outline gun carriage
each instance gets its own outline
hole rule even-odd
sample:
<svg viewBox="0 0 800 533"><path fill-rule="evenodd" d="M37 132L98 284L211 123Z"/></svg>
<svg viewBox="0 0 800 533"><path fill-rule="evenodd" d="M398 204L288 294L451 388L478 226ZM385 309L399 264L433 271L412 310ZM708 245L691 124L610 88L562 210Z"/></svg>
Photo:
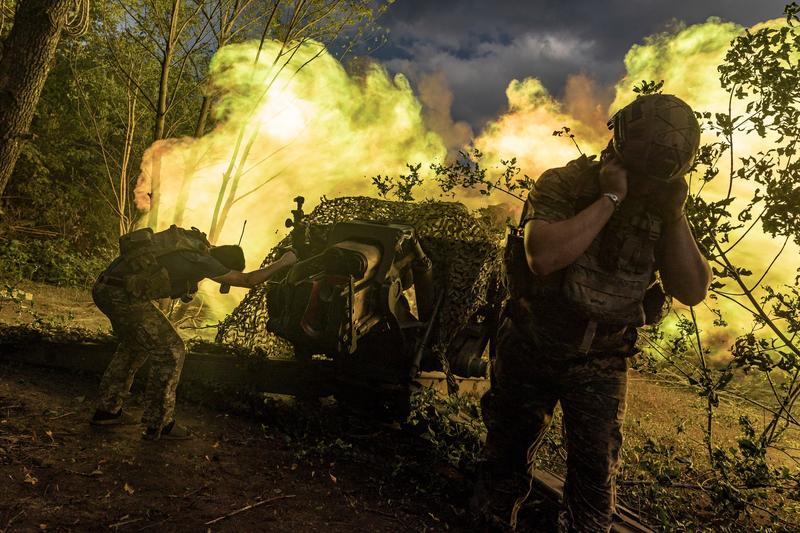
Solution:
<svg viewBox="0 0 800 533"><path fill-rule="evenodd" d="M462 204L444 202L402 203L359 197L325 199L308 217L303 211L303 197L297 197L293 217L286 222L291 232L265 260L267 264L290 247L298 254L300 261L261 288L253 290L221 326L218 341L265 349L269 357L284 357L290 347L295 358L313 364L318 357L333 361L336 368L336 398L357 407L399 419L407 414L409 393L419 370L443 370L454 385L454 377L486 376L488 345L498 317L502 295L500 229L469 213Z"/></svg>

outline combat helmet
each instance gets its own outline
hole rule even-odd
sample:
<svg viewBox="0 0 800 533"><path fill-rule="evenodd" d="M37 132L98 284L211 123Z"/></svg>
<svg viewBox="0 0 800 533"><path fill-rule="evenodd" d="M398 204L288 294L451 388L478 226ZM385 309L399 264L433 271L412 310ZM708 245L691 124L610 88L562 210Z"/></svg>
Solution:
<svg viewBox="0 0 800 533"><path fill-rule="evenodd" d="M674 95L662 94L641 95L632 102L618 111L608 122L609 129L613 130L613 148L627 170L635 176L640 176L663 182L668 182L681 177L688 171L698 150L700 138L700 126L690 106Z"/></svg>

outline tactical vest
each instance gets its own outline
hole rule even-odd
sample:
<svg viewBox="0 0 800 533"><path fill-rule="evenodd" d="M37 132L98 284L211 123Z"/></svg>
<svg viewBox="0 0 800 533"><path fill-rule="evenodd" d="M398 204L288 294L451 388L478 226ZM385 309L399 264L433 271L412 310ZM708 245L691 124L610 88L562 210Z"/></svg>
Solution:
<svg viewBox="0 0 800 533"><path fill-rule="evenodd" d="M554 329L567 329L554 322L579 321L584 324L593 323L612 328L637 327L659 321L670 303L655 274L655 247L661 235L662 223L660 218L632 199L627 199L612 216L587 249L576 261L559 272L546 276L537 276L529 269L525 255L523 225L530 217L529 213L523 212L519 225L511 230L508 238L505 258L506 278L511 301L510 308L518 314L527 314L519 322L533 321L537 327L546 330L552 324ZM587 160L578 171L596 173L599 167ZM593 202L596 198L573 206L576 214ZM581 338L572 339L572 344L581 345Z"/></svg>
<svg viewBox="0 0 800 533"><path fill-rule="evenodd" d="M565 269L562 291L568 305L582 316L600 323L636 327L644 325L646 321L643 305L645 293L654 281L655 245L661 235L661 219L635 203L627 202L620 207L582 255Z"/></svg>
<svg viewBox="0 0 800 533"><path fill-rule="evenodd" d="M197 282L188 282L187 287L178 294L174 294L168 270L158 263L157 258L178 251L188 251L207 255L212 247L205 234L194 227L188 230L173 225L165 230L156 233L150 228L143 228L121 236L119 240L121 258L131 271L123 277L124 287L129 294L141 299L156 299L172 297L190 298L197 290Z"/></svg>

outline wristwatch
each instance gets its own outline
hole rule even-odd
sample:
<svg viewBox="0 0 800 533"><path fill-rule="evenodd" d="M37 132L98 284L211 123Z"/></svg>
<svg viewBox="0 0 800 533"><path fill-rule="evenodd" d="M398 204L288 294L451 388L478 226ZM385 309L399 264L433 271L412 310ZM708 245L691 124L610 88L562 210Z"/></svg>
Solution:
<svg viewBox="0 0 800 533"><path fill-rule="evenodd" d="M614 193L610 192L606 192L601 195L609 199L614 205L614 209L615 211L619 209L620 203L621 201L618 195Z"/></svg>

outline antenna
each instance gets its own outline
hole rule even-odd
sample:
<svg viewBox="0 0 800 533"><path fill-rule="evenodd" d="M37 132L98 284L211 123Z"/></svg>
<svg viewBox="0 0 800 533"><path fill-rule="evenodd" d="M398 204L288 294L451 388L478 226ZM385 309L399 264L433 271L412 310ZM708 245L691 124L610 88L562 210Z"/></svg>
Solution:
<svg viewBox="0 0 800 533"><path fill-rule="evenodd" d="M245 230L247 222L247 221L245 218L240 236L239 242L238 242L237 246L241 246L241 244Z"/></svg>
<svg viewBox="0 0 800 533"><path fill-rule="evenodd" d="M230 285L223 283L221 284L220 285L219 292L222 294L228 294L230 290ZM237 245L238 246L240 247L242 242L247 222L247 220L245 220L243 224L242 230L241 232L239 241Z"/></svg>

